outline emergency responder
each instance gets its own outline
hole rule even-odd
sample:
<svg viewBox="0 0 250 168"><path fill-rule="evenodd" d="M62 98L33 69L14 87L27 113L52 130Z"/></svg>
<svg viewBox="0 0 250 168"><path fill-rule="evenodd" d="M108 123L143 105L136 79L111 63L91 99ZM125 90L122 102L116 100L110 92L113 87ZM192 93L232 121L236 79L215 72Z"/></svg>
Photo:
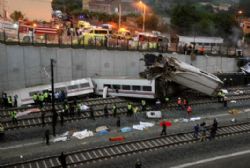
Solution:
<svg viewBox="0 0 250 168"><path fill-rule="evenodd" d="M168 134L166 132L166 125L164 121L162 124L162 129L161 136Z"/></svg>
<svg viewBox="0 0 250 168"><path fill-rule="evenodd" d="M64 123L64 113L62 112L60 112L60 123L62 127Z"/></svg>
<svg viewBox="0 0 250 168"><path fill-rule="evenodd" d="M78 117L79 116L81 115L81 103L78 103L76 107Z"/></svg>
<svg viewBox="0 0 250 168"><path fill-rule="evenodd" d="M222 90L221 93L221 102L224 102L225 94Z"/></svg>
<svg viewBox="0 0 250 168"><path fill-rule="evenodd" d="M95 117L94 112L92 106L90 106L89 109L91 119L95 120Z"/></svg>
<svg viewBox="0 0 250 168"><path fill-rule="evenodd" d="M12 101L12 97L10 96L8 96L8 107L12 107L13 103Z"/></svg>
<svg viewBox="0 0 250 168"><path fill-rule="evenodd" d="M212 127L210 131L210 133L209 140L210 140L214 139L217 131L217 128L213 126Z"/></svg>
<svg viewBox="0 0 250 168"><path fill-rule="evenodd" d="M118 127L122 126L121 125L120 117L119 116L117 117L116 126Z"/></svg>
<svg viewBox="0 0 250 168"><path fill-rule="evenodd" d="M167 108L170 100L169 97L166 96L165 99L165 105Z"/></svg>
<svg viewBox="0 0 250 168"><path fill-rule="evenodd" d="M189 117L192 113L192 109L190 105L187 107L187 113Z"/></svg>
<svg viewBox="0 0 250 168"><path fill-rule="evenodd" d="M70 104L69 110L70 112L70 117L74 117L74 114L75 108L74 104Z"/></svg>
<svg viewBox="0 0 250 168"><path fill-rule="evenodd" d="M178 110L182 110L182 101L180 97L179 97L177 101L178 109Z"/></svg>
<svg viewBox="0 0 250 168"><path fill-rule="evenodd" d="M132 111L132 107L131 103L128 103L127 108L127 116L133 116L131 115Z"/></svg>
<svg viewBox="0 0 250 168"><path fill-rule="evenodd" d="M200 124L201 128L201 136L200 141L205 141L206 139L206 124L207 123L203 122Z"/></svg>
<svg viewBox="0 0 250 168"><path fill-rule="evenodd" d="M194 127L194 138L197 139L198 139L198 137L200 129L199 124L196 124Z"/></svg>
<svg viewBox="0 0 250 168"><path fill-rule="evenodd" d="M221 102L222 95L222 91L219 91L217 94L218 102Z"/></svg>
<svg viewBox="0 0 250 168"><path fill-rule="evenodd" d="M105 105L103 110L104 114L104 115L107 119L109 116L107 105Z"/></svg>
<svg viewBox="0 0 250 168"><path fill-rule="evenodd" d="M64 102L64 112L66 117L68 117L69 110L69 106L67 102Z"/></svg>
<svg viewBox="0 0 250 168"><path fill-rule="evenodd" d="M225 108L229 107L228 106L228 97L224 96L223 99L223 103Z"/></svg>
<svg viewBox="0 0 250 168"><path fill-rule="evenodd" d="M136 120L137 118L137 113L139 112L139 108L136 106L134 107L133 108L133 113Z"/></svg>
<svg viewBox="0 0 250 168"><path fill-rule="evenodd" d="M14 107L17 107L17 100L18 96L16 94L14 97Z"/></svg>
<svg viewBox="0 0 250 168"><path fill-rule="evenodd" d="M48 128L45 132L45 135L46 145L49 145L50 141L49 143L50 136L50 132Z"/></svg>
<svg viewBox="0 0 250 168"><path fill-rule="evenodd" d="M141 168L142 166L142 164L140 160L138 158L135 165L135 168Z"/></svg>
<svg viewBox="0 0 250 168"><path fill-rule="evenodd" d="M146 101L145 100L141 100L142 110L143 111L147 110L146 109Z"/></svg>
<svg viewBox="0 0 250 168"><path fill-rule="evenodd" d="M43 108L44 99L44 95L40 93L39 96L39 102L40 108Z"/></svg>
<svg viewBox="0 0 250 168"><path fill-rule="evenodd" d="M45 124L45 112L42 108L41 111L41 115L42 125L44 128Z"/></svg>
<svg viewBox="0 0 250 168"><path fill-rule="evenodd" d="M17 116L17 112L14 110L9 114L11 115L12 123L14 124L18 124L17 118L16 114Z"/></svg>
<svg viewBox="0 0 250 168"><path fill-rule="evenodd" d="M186 109L188 106L188 102L187 98L184 98L183 101L183 105Z"/></svg>
<svg viewBox="0 0 250 168"><path fill-rule="evenodd" d="M213 122L213 125L211 125L217 129L218 127L218 123L216 119L216 117Z"/></svg>
<svg viewBox="0 0 250 168"><path fill-rule="evenodd" d="M116 117L117 113L117 108L116 104L113 104L112 107L113 117Z"/></svg>
<svg viewBox="0 0 250 168"><path fill-rule="evenodd" d="M67 168L66 157L66 155L62 152L60 156L58 158L59 162L60 161L62 168Z"/></svg>
<svg viewBox="0 0 250 168"><path fill-rule="evenodd" d="M38 103L38 96L35 92L35 94L33 94L32 98L34 102L35 105L39 104Z"/></svg>
<svg viewBox="0 0 250 168"><path fill-rule="evenodd" d="M45 91L43 95L44 97L44 102L48 103L49 102L48 97L49 99L49 95L47 91Z"/></svg>

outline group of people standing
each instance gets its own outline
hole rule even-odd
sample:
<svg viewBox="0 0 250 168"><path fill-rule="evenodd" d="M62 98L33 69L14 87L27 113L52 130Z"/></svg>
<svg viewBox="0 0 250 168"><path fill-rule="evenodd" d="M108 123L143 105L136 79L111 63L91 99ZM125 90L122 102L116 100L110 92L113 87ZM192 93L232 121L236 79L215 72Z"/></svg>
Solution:
<svg viewBox="0 0 250 168"><path fill-rule="evenodd" d="M17 107L18 103L17 102L18 96L16 95L12 97L13 96L8 96L6 92L5 94L3 91L1 99L2 101L2 105L4 108L8 108Z"/></svg>

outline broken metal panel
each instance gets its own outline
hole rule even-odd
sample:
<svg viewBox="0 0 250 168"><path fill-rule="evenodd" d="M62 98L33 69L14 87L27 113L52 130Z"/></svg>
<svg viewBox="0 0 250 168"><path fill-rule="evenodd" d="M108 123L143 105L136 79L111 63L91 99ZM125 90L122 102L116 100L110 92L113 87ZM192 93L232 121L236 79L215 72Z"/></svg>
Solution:
<svg viewBox="0 0 250 168"><path fill-rule="evenodd" d="M158 56L158 57L152 54L146 54L145 57L145 61L147 68L143 73L141 73L142 76L148 79L152 79L161 78L161 80L169 81L173 81L179 84L184 86L198 91L204 93L208 95L215 95L217 91L218 90L219 90L223 83L219 78L214 75L207 72L202 71L199 69L193 66L172 57L168 58L169 57Z"/></svg>

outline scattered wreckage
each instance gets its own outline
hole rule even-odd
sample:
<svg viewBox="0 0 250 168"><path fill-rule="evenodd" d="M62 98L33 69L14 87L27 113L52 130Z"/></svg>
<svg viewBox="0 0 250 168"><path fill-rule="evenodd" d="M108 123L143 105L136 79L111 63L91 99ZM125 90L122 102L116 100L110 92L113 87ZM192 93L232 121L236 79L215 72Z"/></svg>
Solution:
<svg viewBox="0 0 250 168"><path fill-rule="evenodd" d="M200 92L210 96L214 96L218 94L217 93L221 88L223 84L223 82L216 76L210 73L201 70L193 66L179 60L173 57L164 57L161 55L157 56L153 54L145 54L144 57L145 64L147 68L144 72L140 73L141 77L143 77L149 79L160 79L160 81L164 81L166 83L173 82ZM167 87L168 87L168 84L163 84ZM166 94L169 92L165 90Z"/></svg>

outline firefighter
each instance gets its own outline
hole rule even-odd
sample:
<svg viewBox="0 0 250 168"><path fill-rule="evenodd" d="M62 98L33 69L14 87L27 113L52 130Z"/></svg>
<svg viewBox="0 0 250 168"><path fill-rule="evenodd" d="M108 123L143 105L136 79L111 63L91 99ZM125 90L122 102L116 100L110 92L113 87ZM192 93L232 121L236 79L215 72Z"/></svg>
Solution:
<svg viewBox="0 0 250 168"><path fill-rule="evenodd" d="M221 102L222 92L223 91L219 91L217 94L218 102Z"/></svg>
<svg viewBox="0 0 250 168"><path fill-rule="evenodd" d="M39 96L39 100L40 108L44 107L43 106L44 100L44 95L40 93Z"/></svg>
<svg viewBox="0 0 250 168"><path fill-rule="evenodd" d="M141 100L142 110L143 111L147 110L146 109L146 101L145 100Z"/></svg>
<svg viewBox="0 0 250 168"><path fill-rule="evenodd" d="M117 107L114 103L112 107L113 117L116 117L117 113Z"/></svg>
<svg viewBox="0 0 250 168"><path fill-rule="evenodd" d="M48 97L49 99L49 95L47 91L45 91L43 95L44 97L44 102L47 102L45 103L49 102Z"/></svg>

